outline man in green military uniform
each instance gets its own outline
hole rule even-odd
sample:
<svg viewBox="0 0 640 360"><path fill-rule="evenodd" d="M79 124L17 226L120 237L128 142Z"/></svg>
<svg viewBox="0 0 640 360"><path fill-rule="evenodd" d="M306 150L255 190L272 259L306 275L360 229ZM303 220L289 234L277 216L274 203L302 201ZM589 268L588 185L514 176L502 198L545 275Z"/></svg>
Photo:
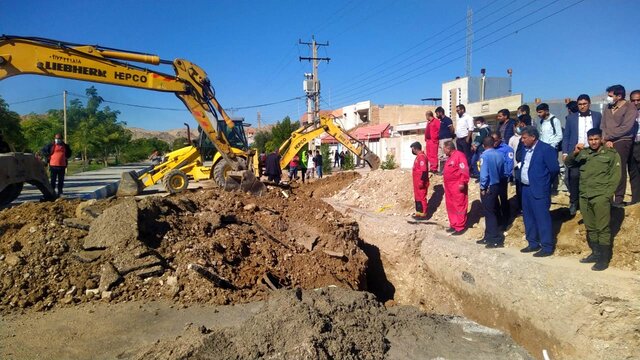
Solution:
<svg viewBox="0 0 640 360"><path fill-rule="evenodd" d="M612 197L620 181L620 169L621 163L619 154L613 149L603 146L601 129L594 128L587 132L589 147L584 149L584 144L577 144L573 153L567 156L565 160L565 166L580 166L580 209L587 232L587 240L592 252L589 256L579 261L582 263L595 263L591 269L595 271L601 271L607 268L612 256L612 251L610 225L610 213Z"/></svg>

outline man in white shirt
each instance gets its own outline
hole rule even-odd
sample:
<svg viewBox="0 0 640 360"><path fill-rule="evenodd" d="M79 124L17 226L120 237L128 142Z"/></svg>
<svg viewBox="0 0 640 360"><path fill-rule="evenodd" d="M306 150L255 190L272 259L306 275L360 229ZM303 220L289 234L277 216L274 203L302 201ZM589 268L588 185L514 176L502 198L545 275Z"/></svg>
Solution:
<svg viewBox="0 0 640 360"><path fill-rule="evenodd" d="M471 142L472 134L475 126L473 117L466 113L466 107L461 104L456 106L456 110L458 117L456 121L455 133L456 137L456 148L464 153L467 158L468 163L471 164Z"/></svg>
<svg viewBox="0 0 640 360"><path fill-rule="evenodd" d="M554 115L549 112L549 106L545 103L541 103L535 108L539 118L539 124L538 129L540 133L540 140L559 150L557 145L563 140L563 132L560 120Z"/></svg>

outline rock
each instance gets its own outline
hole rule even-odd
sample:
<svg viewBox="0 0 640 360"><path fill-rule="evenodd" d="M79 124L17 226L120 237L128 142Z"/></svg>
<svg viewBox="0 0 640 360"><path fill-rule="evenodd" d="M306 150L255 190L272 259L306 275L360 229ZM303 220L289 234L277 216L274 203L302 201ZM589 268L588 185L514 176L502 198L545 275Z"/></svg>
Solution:
<svg viewBox="0 0 640 360"><path fill-rule="evenodd" d="M177 276L168 276L166 282L167 285L171 287L175 287L178 285L178 281Z"/></svg>
<svg viewBox="0 0 640 360"><path fill-rule="evenodd" d="M249 204L244 206L244 210L249 211L253 211L257 209L257 205L253 203Z"/></svg>
<svg viewBox="0 0 640 360"><path fill-rule="evenodd" d="M615 307L610 306L606 306L604 309L605 312L609 312L610 313L615 311L616 310Z"/></svg>
<svg viewBox="0 0 640 360"><path fill-rule="evenodd" d="M96 295L100 294L100 290L96 288L94 289L88 289L85 291L85 295L89 298L90 298Z"/></svg>
<svg viewBox="0 0 640 360"><path fill-rule="evenodd" d="M133 241L137 241L138 235L138 209L137 204L134 198L127 198L122 202L107 209L97 218L92 223L88 234L84 241L83 246L84 250L99 249L103 249L108 247L113 244L127 244Z"/></svg>
<svg viewBox="0 0 640 360"><path fill-rule="evenodd" d="M90 263L98 259L105 251L103 250L94 250L92 251L79 251L75 253L72 254L72 256L81 262L86 263Z"/></svg>
<svg viewBox="0 0 640 360"><path fill-rule="evenodd" d="M76 294L76 290L77 290L76 286L72 286L72 288L64 294L70 296L71 296L71 297Z"/></svg>
<svg viewBox="0 0 640 360"><path fill-rule="evenodd" d="M66 296L62 299L62 303L67 304L71 304L73 301L73 296Z"/></svg>
<svg viewBox="0 0 640 360"><path fill-rule="evenodd" d="M324 248L323 252L328 255L332 257L341 258L343 258L344 257L344 253L340 251L333 251L325 249Z"/></svg>
<svg viewBox="0 0 640 360"><path fill-rule="evenodd" d="M109 301L113 299L113 292L111 291L102 291L101 294L101 299L105 300L109 300Z"/></svg>
<svg viewBox="0 0 640 360"><path fill-rule="evenodd" d="M146 279L151 277L160 276L164 273L165 268L161 265L154 265L156 266L149 267L142 269L140 269L134 272L135 275L142 279Z"/></svg>
<svg viewBox="0 0 640 360"><path fill-rule="evenodd" d="M78 218L67 218L63 219L63 225L64 225L68 227L75 228L88 231L90 228L90 224L88 221Z"/></svg>
<svg viewBox="0 0 640 360"><path fill-rule="evenodd" d="M33 226L29 228L29 233L35 233L37 230L38 229L34 226Z"/></svg>
<svg viewBox="0 0 640 360"><path fill-rule="evenodd" d="M306 236L308 237L301 238L297 238L296 241L299 244L303 246L306 250L311 251L312 251L319 237L317 236Z"/></svg>
<svg viewBox="0 0 640 360"><path fill-rule="evenodd" d="M7 254L4 260L8 265L13 266L24 265L25 263L24 259L20 256L14 253L9 253L11 254Z"/></svg>
<svg viewBox="0 0 640 360"><path fill-rule="evenodd" d="M108 291L114 285L120 281L122 277L111 263L107 263L102 266L100 281L98 288L101 292Z"/></svg>
<svg viewBox="0 0 640 360"><path fill-rule="evenodd" d="M98 217L100 214L96 209L91 207L96 204L96 199L92 199L87 201L82 202L76 207L75 214L77 218L85 219L90 221Z"/></svg>

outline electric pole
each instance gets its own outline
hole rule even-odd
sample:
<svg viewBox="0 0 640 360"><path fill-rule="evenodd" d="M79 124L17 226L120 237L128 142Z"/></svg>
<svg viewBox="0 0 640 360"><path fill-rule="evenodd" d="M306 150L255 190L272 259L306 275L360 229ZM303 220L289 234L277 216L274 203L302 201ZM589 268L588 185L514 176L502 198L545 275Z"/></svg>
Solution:
<svg viewBox="0 0 640 360"><path fill-rule="evenodd" d="M64 101L63 108L63 120L64 136L63 140L66 142L64 143L68 142L67 137L67 92L65 89L63 92L63 103Z"/></svg>
<svg viewBox="0 0 640 360"><path fill-rule="evenodd" d="M316 42L315 38L312 34L312 42L302 42L299 38L299 44L302 44L311 46L312 52L312 57L299 57L299 61L307 60L313 62L313 74L305 74L305 91L307 95L308 113L308 120L314 121L318 116L320 108L319 104L320 96L320 85L318 75L318 61L324 61L329 62L331 58L325 57L318 57L318 46L329 46L329 42L321 43ZM311 101L313 101L314 107L311 113Z"/></svg>

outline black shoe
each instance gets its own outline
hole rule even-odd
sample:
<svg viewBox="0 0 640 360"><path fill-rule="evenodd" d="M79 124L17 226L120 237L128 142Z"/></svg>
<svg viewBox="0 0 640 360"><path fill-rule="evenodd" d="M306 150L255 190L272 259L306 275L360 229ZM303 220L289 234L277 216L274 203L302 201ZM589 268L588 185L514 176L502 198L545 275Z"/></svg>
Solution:
<svg viewBox="0 0 640 360"><path fill-rule="evenodd" d="M487 245L489 243L485 240L487 239L482 238L484 239L477 240L476 243L477 244L483 245Z"/></svg>
<svg viewBox="0 0 640 360"><path fill-rule="evenodd" d="M577 213L578 208L578 204L574 202L575 203L571 203L569 208L569 212L571 216L575 216Z"/></svg>
<svg viewBox="0 0 640 360"><path fill-rule="evenodd" d="M485 247L485 248L490 249L498 248L502 248L504 247L504 243L487 243Z"/></svg>
<svg viewBox="0 0 640 360"><path fill-rule="evenodd" d="M598 261L599 257L595 252L592 252L591 254L584 258L579 260L580 263L595 263Z"/></svg>
<svg viewBox="0 0 640 360"><path fill-rule="evenodd" d="M455 231L451 233L452 236L456 236L463 235L466 231L467 229L466 228L458 231Z"/></svg>
<svg viewBox="0 0 640 360"><path fill-rule="evenodd" d="M553 252L548 252L541 249L539 251L533 254L533 257L545 257L552 256L553 254Z"/></svg>
<svg viewBox="0 0 640 360"><path fill-rule="evenodd" d="M612 255L612 249L611 245L604 245L596 244L600 251L600 255L596 263L590 268L594 271L602 271L608 268Z"/></svg>
<svg viewBox="0 0 640 360"><path fill-rule="evenodd" d="M456 230L452 228L449 228L447 229L446 230L447 233L452 233L456 232Z"/></svg>
<svg viewBox="0 0 640 360"><path fill-rule="evenodd" d="M520 250L521 253L527 253L536 252L540 250L542 248L538 247L532 247L528 246Z"/></svg>

